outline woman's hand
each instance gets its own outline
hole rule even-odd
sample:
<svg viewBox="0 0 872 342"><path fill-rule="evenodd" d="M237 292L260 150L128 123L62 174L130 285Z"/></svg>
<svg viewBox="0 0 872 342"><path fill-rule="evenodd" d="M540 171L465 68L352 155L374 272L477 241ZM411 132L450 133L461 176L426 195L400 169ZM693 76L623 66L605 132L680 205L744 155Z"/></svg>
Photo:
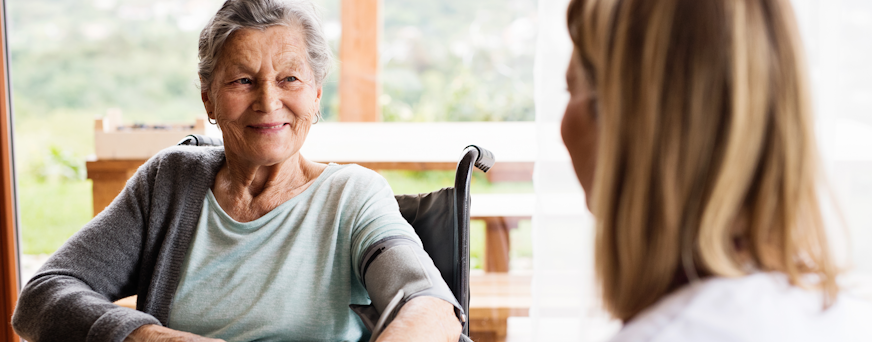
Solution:
<svg viewBox="0 0 872 342"><path fill-rule="evenodd" d="M125 338L124 342L202 342L224 342L221 340L208 338L185 332L175 330L152 324L148 324L138 328Z"/></svg>
<svg viewBox="0 0 872 342"><path fill-rule="evenodd" d="M454 313L454 307L446 301L433 297L421 296L411 300L402 307L395 318L385 329L378 338L377 342L412 341L457 342L462 331L462 327Z"/></svg>

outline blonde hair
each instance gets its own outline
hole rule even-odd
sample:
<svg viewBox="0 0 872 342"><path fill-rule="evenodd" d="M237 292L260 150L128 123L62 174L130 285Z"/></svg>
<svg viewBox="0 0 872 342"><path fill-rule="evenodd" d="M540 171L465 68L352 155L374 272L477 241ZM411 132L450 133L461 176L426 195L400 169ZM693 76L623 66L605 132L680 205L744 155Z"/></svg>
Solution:
<svg viewBox="0 0 872 342"><path fill-rule="evenodd" d="M822 288L827 306L839 292L835 282L836 270L829 254L817 196L818 167L811 108L801 44L789 0L572 0L568 13L568 27L588 83L595 91L600 133L591 205L596 221L595 266L606 309L619 319L628 320L676 288L698 277L716 276L735 277L758 271L777 271L786 274L792 284ZM818 275L813 284L803 282L809 273Z"/></svg>

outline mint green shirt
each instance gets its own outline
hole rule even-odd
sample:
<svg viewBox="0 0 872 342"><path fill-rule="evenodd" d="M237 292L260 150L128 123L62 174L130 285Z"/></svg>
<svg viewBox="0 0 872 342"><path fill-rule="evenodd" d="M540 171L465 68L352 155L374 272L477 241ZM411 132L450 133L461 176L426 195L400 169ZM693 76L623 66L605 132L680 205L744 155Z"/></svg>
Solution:
<svg viewBox="0 0 872 342"><path fill-rule="evenodd" d="M355 341L368 338L369 332L348 305L371 303L360 281L357 266L364 252L372 243L389 236L402 235L411 237L420 243L412 228L400 215L397 203L387 182L377 173L359 166L330 164L308 189L256 220L243 223L234 220L220 207L211 191L207 193L196 231L182 268L182 275L171 306L167 327L227 341Z"/></svg>

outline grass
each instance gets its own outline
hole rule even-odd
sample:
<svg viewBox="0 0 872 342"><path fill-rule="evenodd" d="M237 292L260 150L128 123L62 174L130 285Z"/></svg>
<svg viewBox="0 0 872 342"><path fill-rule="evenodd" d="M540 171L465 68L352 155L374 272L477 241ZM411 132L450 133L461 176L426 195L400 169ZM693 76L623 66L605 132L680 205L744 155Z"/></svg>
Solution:
<svg viewBox="0 0 872 342"><path fill-rule="evenodd" d="M35 182L29 181L19 182L18 193L20 232L23 254L51 254L86 223L90 220L92 215L91 190L91 182L86 180L74 182Z"/></svg>
<svg viewBox="0 0 872 342"><path fill-rule="evenodd" d="M55 112L40 117L24 115L15 117L15 156L21 247L23 254L51 254L71 236L90 220L92 215L91 182L84 179L84 157L93 152L93 115L87 112Z"/></svg>
<svg viewBox="0 0 872 342"><path fill-rule="evenodd" d="M383 170L378 173L387 179L395 194L410 194L431 192L446 187L454 187L455 171L416 171L394 170ZM492 183L488 181L486 175L480 171L474 171L471 183L471 193L481 194L500 193L530 193L534 192L532 182L506 182Z"/></svg>

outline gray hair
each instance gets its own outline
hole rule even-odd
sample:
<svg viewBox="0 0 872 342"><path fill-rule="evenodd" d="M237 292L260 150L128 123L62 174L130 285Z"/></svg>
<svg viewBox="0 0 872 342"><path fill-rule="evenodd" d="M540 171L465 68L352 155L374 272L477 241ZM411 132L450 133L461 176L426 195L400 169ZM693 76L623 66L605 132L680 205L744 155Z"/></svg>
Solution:
<svg viewBox="0 0 872 342"><path fill-rule="evenodd" d="M201 90L208 90L212 82L219 55L227 39L235 32L241 29L253 29L264 30L273 26L301 27L304 36L307 53L307 61L313 73L316 84L320 85L326 77L331 66L333 57L322 27L315 5L310 0L227 0L202 31L199 38L199 57L198 72L201 78Z"/></svg>

